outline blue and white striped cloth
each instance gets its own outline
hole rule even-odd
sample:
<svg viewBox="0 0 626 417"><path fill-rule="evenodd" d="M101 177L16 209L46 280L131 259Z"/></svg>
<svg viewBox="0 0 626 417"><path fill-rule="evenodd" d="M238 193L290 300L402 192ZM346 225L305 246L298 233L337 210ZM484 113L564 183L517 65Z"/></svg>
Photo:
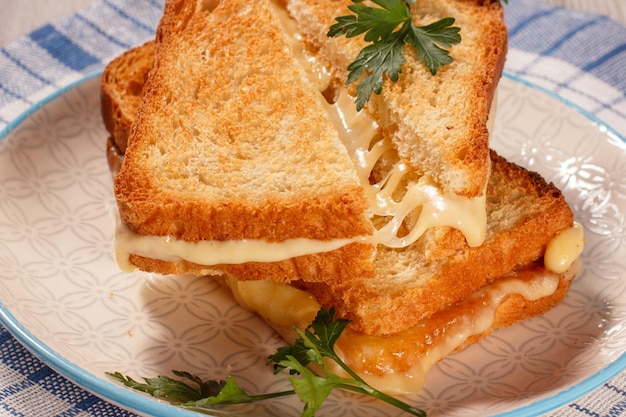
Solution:
<svg viewBox="0 0 626 417"><path fill-rule="evenodd" d="M607 17L557 8L535 0L511 0L505 9L510 32L510 50L505 71L554 92L597 117L622 135L626 137L626 28ZM107 62L125 50L152 38L162 11L163 0L101 0L93 6L73 15L46 25L0 50L0 138L25 117L25 112L42 99L87 75L101 71ZM101 400L86 392L52 370L33 356L14 339L4 327L0 326L0 415L35 416L127 416L131 414ZM585 396L551 414L555 416L626 416L626 371Z"/></svg>

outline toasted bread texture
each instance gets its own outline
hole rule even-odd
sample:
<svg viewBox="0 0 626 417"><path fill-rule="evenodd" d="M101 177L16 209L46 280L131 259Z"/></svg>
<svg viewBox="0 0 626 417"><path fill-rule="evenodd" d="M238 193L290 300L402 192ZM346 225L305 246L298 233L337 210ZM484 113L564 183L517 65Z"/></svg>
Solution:
<svg viewBox="0 0 626 417"><path fill-rule="evenodd" d="M550 239L560 231L573 225L573 213L559 190L539 175L507 161L491 151L492 171L487 189L487 238L480 247L469 247L459 232L451 228L432 228L414 244L401 250L380 246L376 258L376 278L369 280L362 280L345 285L302 284L304 289L312 293L326 308L335 307L342 316L351 319L357 331L369 334L388 334L403 331L475 291L491 281L520 266L541 258Z"/></svg>
<svg viewBox="0 0 626 417"><path fill-rule="evenodd" d="M145 82L154 61L154 53L155 45L154 41L150 41L141 46L133 48L123 53L108 64L101 77L101 111L104 124L121 153L125 153L131 125L136 118L137 110L142 99Z"/></svg>
<svg viewBox="0 0 626 417"><path fill-rule="evenodd" d="M122 169L115 182L121 211L137 233L166 233L181 239L235 239L274 236L274 240L303 235L321 239L342 236L354 227L362 235L371 232L369 223L361 221L364 206L350 162L343 157L343 147L328 130L321 112L303 108L286 109L279 101L296 98L314 107L316 101L303 91L309 86L289 58L272 49L282 42L275 24L257 28L268 38L245 49L244 57L229 48L238 40L210 30L201 48L186 31L205 33L208 29L232 24L235 32L262 17L272 22L263 1L254 3L232 0L223 2L219 9L201 9L210 3L168 2L157 40L130 51L110 63L102 77L102 115L109 133L107 152L112 173ZM336 345L346 363L377 388L392 392L419 390L426 372L441 358L487 336L492 331L544 313L563 301L576 268L558 276L545 270L541 258L551 237L573 223L573 215L560 191L536 174L509 162L492 151L488 153L492 173L487 185L487 239L480 247L469 247L460 231L445 227L432 228L415 243L401 250L378 246L374 261L371 244L354 243L328 253L302 256L279 262L205 266L183 261L173 263L131 254L130 262L141 269L168 274L192 273L212 275L225 282L228 274L237 281L270 279L304 289L325 307L336 307L339 315L353 321ZM261 156L205 155L200 144L216 135L211 150L223 151L225 138L237 144L238 153L252 149L261 154L278 138L262 134L261 128L273 132L272 111L313 118L316 143L312 144L298 136L296 151L322 145L323 153L306 155L311 159L297 164L305 169L330 161L335 172L321 194L315 182L300 189L282 190L260 183L261 190L219 191L212 188L228 187L227 175L246 176L244 163L274 162L267 179L289 168L287 160L275 161L269 153ZM463 320L474 321L482 307L495 301L475 295L512 277L526 282L543 275L559 278L556 291L534 300L514 292L498 300L489 327L460 339L457 324ZM297 98L280 89L280 79L257 68L248 74L239 73L227 63L244 58L261 58L270 54L274 71L299 80L293 88ZM281 98L271 102L259 121L245 109L259 106L250 92L260 90ZM497 15L499 8L484 2L442 0L445 7L484 7ZM253 138L244 138L244 129L227 121L234 115L257 124ZM208 61L218 52L224 66L205 68L193 60L198 54ZM193 155L182 155L175 140L196 144ZM490 102L496 82L483 75L490 83L479 100ZM387 374L408 375L402 385L388 383ZM235 8L246 4L240 20L229 20ZM275 326L288 341L292 326ZM268 90L256 85L257 77L272 84ZM287 143L293 136L281 143L283 153L295 152ZM312 126L308 122L297 133L308 135ZM211 103L214 94L231 104ZM171 49L188 51L175 60ZM198 166L202 157L214 167ZM125 151L129 161L119 167ZM298 171L293 183L304 180ZM210 174L221 178L192 178ZM281 312L278 303L272 303L272 309ZM368 111L379 112L383 107L372 107ZM491 76L500 77L497 66ZM176 71L185 77L169 77ZM335 200L338 191L344 200Z"/></svg>
<svg viewBox="0 0 626 417"><path fill-rule="evenodd" d="M417 58L414 51L405 46L406 63L397 83L386 80L380 96L373 95L366 107L376 118L388 136L392 138L402 159L408 161L417 172L427 173L447 192L471 197L482 195L489 175L488 132L487 125L492 99L503 68L507 49L507 32L500 3L482 0L420 0L411 6L414 22L418 25L425 25L446 17L454 17L462 38L461 43L452 47L449 52L454 61L442 67L433 76ZM342 85L347 78L347 68L366 44L362 36L330 38L326 35L336 16L352 14L347 8L352 0L287 0L287 7L307 41L319 50L319 55L325 57ZM349 86L354 91L355 83Z"/></svg>
<svg viewBox="0 0 626 417"><path fill-rule="evenodd" d="M269 1L226 0L218 3L195 1L168 1L158 28L153 67L147 78L135 121L132 125L123 164L115 180L115 193L122 221L140 235L171 236L184 241L262 239L273 243L295 238L327 240L371 235L373 227L366 214L367 202L350 159L302 70L294 62L277 21L269 9ZM322 264L298 268L301 277L318 276ZM372 260L372 245L359 244L359 260ZM185 272L185 263L180 263L174 272Z"/></svg>
<svg viewBox="0 0 626 417"><path fill-rule="evenodd" d="M506 161L492 152L492 173L487 191L488 230L486 242L478 248L469 248L460 232L447 228L431 229L418 241L407 249L392 249L379 246L374 266L368 263L369 251L354 244L333 253L300 257L272 264L250 263L239 265L217 265L208 270L206 266L184 262L169 262L132 255L131 262L144 270L175 274L189 272L199 274L223 271L243 279L266 279L269 275L279 282L288 282L309 271L316 271L317 278L307 280L331 284L307 284L306 288L315 294L324 305L337 307L341 314L353 320L359 331L374 334L389 334L409 327L417 321L431 315L520 264L527 263L541 256L549 239L558 231L572 224L573 215L560 192L537 175ZM145 72L149 71L148 58L153 54L148 47L143 46L132 52L147 58L134 60ZM372 280L355 285L351 283L344 286L338 283L352 281L346 274L358 277L377 277ZM110 72L121 72L125 68L114 61L110 65ZM120 87L111 86L104 91L125 89L123 82ZM127 124L132 124L134 115L128 113ZM129 90L120 99L133 96L133 92ZM114 112L103 111L104 117Z"/></svg>
<svg viewBox="0 0 626 417"><path fill-rule="evenodd" d="M486 128L491 104L506 56L507 38L500 2L469 0L461 1L429 0L414 6L416 24L424 24L448 16L454 16L464 39L450 50L455 62L441 68L435 76L431 75L421 63L417 62L413 53L407 50L406 55L408 59L399 82L385 84L382 97L372 99L368 110L377 114L379 121L394 140L402 157L407 160L419 171L438 175L437 179L444 188L458 194L472 196L481 194L488 175L487 154L489 136ZM102 103L105 125L123 152L130 127L140 100L141 83L152 66L155 42L149 42L141 47L132 49L112 62L103 73ZM338 84L343 84L347 76L347 67L365 44L360 38L328 38L326 34L335 17L348 13L349 0L331 2L311 0L288 0L287 6L310 44L327 60L326 65L333 70ZM119 100L121 93L126 95L125 100Z"/></svg>

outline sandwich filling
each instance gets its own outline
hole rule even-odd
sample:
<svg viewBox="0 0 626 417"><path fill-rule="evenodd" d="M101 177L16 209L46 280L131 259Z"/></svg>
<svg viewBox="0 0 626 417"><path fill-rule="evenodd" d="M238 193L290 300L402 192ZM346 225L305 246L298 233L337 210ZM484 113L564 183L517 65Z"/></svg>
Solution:
<svg viewBox="0 0 626 417"><path fill-rule="evenodd" d="M472 338L484 335L497 325L497 311L509 297L520 296L530 302L554 296L560 288L567 286L580 267L579 262L572 262L561 274L548 271L539 264L533 264L499 279L475 292L459 302L406 330L395 334L384 336L368 335L355 332L348 327L337 342L337 351L351 368L373 386L389 393L407 393L416 392L422 388L427 374L432 367L443 358L473 342ZM227 276L224 280L239 304L259 315L287 341L294 339L293 326L303 329L311 323L320 307L316 299L306 292L287 285L270 281L252 281L242 282ZM550 307L559 302L559 298L548 303ZM342 374L340 368L332 371ZM267 303L268 298L276 301L272 303Z"/></svg>
<svg viewBox="0 0 626 417"><path fill-rule="evenodd" d="M116 224L116 256L121 269L131 272L134 268L128 261L128 254L133 254L149 258L158 259L168 262L175 262L183 260L202 265L238 264L250 262L275 262L300 256L317 253L321 253L338 249L350 243L363 242L366 238L337 239L326 241L302 238L291 239L280 242L269 242L259 239L233 240L224 241L210 240L195 242L188 242L167 236L143 236L133 232L118 218Z"/></svg>

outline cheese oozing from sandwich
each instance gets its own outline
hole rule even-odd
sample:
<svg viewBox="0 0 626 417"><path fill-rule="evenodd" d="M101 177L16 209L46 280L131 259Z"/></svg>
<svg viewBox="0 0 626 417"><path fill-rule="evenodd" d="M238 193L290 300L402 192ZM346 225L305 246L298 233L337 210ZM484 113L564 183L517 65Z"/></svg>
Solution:
<svg viewBox="0 0 626 417"><path fill-rule="evenodd" d="M379 336L356 333L348 327L336 343L336 350L344 362L374 387L390 393L413 393L422 388L427 374L437 362L466 345L471 338L488 332L494 325L497 310L506 299L513 295L520 295L527 300L534 301L555 294L561 280L570 281L580 268L579 262L574 262L562 273L551 272L536 264L501 278L475 292L460 302L404 331L391 335ZM303 330L312 322L320 308L318 301L305 291L283 284L270 281L238 281L231 277L224 277L224 283L231 291L239 304L259 315L288 342L295 338L293 326ZM329 363L335 372L341 375L343 371L333 364Z"/></svg>
<svg viewBox="0 0 626 417"><path fill-rule="evenodd" d="M302 238L291 239L280 242L269 242L259 239L233 240L220 241L216 240L207 240L195 242L188 242L168 236L145 236L132 232L118 217L116 224L116 257L121 268L126 271L131 271L135 268L127 261L130 253L152 259L158 259L168 262L175 262L183 260L203 265L238 264L249 262L275 262L300 256L317 253L321 253L338 249L350 243L365 241L366 238L337 239L326 241Z"/></svg>
<svg viewBox="0 0 626 417"><path fill-rule="evenodd" d="M423 176L416 181L407 182L403 180L412 172L411 167L400 161L396 162L380 180L374 184L370 182L377 163L388 152L395 152L390 139L382 137L377 122L365 111L357 111L353 99L344 89L340 90L334 103L328 103L323 94L330 86L332 79L330 73L308 49L303 41L296 24L284 8L273 5L272 12L279 20L294 57L306 74L308 79L319 91L319 98L354 164L361 183L369 200L369 207L373 215L385 218L384 225L378 228L373 241L391 247L405 247L413 243L430 227L445 226L454 227L462 232L470 246L480 246L485 239L486 227L485 191L481 196L472 198L446 194L427 176ZM406 219L412 213L418 213L417 218L409 227L411 231L400 235L401 228L407 226Z"/></svg>
<svg viewBox="0 0 626 417"><path fill-rule="evenodd" d="M574 222L572 227L565 229L560 232L549 241L544 256L544 264L547 269L557 273L562 273L568 269L579 257L583 251L584 243L584 229L580 223Z"/></svg>
<svg viewBox="0 0 626 417"><path fill-rule="evenodd" d="M326 104L327 111L342 141L354 163L357 174L369 201L369 207L373 215L385 218L383 225L378 227L373 240L388 247L405 247L418 240L429 227L448 226L460 230L464 235L469 246L480 246L485 239L486 227L486 190L478 197L468 197L443 193L440 187L426 175L408 182L404 179L412 174L411 167L399 160L376 182L370 183L377 164L387 152L394 152L391 140L380 136L376 122L365 111L357 112L352 97L342 89L335 104ZM409 228L408 233L400 234L401 228L407 224L405 220L415 211L419 213Z"/></svg>

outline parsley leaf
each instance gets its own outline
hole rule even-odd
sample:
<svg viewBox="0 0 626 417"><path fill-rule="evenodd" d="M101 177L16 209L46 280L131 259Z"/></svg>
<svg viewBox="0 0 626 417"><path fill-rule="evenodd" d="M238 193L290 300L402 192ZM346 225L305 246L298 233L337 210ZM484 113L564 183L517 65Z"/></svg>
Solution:
<svg viewBox="0 0 626 417"><path fill-rule="evenodd" d="M253 402L295 394L293 390L277 392L259 395L251 395L240 388L233 377L229 377L224 381L211 380L203 381L198 377L187 372L177 371L171 371L177 376L187 378L199 386L197 388L185 382L161 375L155 378L144 378L144 384L118 372L106 373L119 380L125 385L136 390L147 393L155 397L168 400L174 404L190 408L207 408L207 406L222 404L239 404Z"/></svg>
<svg viewBox="0 0 626 417"><path fill-rule="evenodd" d="M290 355L286 360L282 361L282 365L294 370L302 377L290 377L289 380L298 396L305 405L302 416L307 417L314 416L316 412L332 391L332 390L340 385L341 379L335 375L329 375L325 377L318 376Z"/></svg>
<svg viewBox="0 0 626 417"><path fill-rule="evenodd" d="M279 350L269 357L269 361L274 363L275 372L282 370L287 370L292 374L301 374L302 376L299 380L294 377L290 377L290 381L296 392L306 404L304 416L311 416L314 414L307 414L308 410L313 410L319 407L319 401L325 399L332 388L344 389L373 397L392 405L412 415L425 417L426 413L422 410L411 406L372 387L344 363L334 349L335 344L349 323L347 319L335 318L335 308L329 310L321 309L312 323L305 331L294 329L299 337L293 345ZM334 362L344 370L349 377L345 378L338 376L329 368L324 360L325 358ZM315 376L306 366L310 363L314 363L321 367L324 377ZM305 359L297 359L292 353L300 357Z"/></svg>
<svg viewBox="0 0 626 417"><path fill-rule="evenodd" d="M274 370L274 374L278 374L281 370L288 370L291 375L298 373L298 370L290 366L293 359L304 366L308 366L311 362L310 349L304 345L303 338L299 338L291 345L279 348L277 350L274 354L269 356L267 364L272 365L273 363Z"/></svg>
<svg viewBox="0 0 626 417"><path fill-rule="evenodd" d="M450 17L442 19L425 26L418 26L413 23L409 6L417 0L372 0L378 7L372 7L361 4L363 0L352 0L353 4L347 7L355 14L336 17L336 22L330 28L326 36L335 37L344 35L349 38L364 34L364 40L372 43L362 49L356 58L347 68L349 72L346 84L350 84L364 77L357 86L356 108L360 111L373 93L381 94L385 74L393 82L397 82L402 67L406 62L404 51L405 44L411 45L417 53L417 57L434 76L440 66L453 62L447 49L461 41L460 28L452 26L456 20Z"/></svg>
<svg viewBox="0 0 626 417"><path fill-rule="evenodd" d="M203 382L201 379L186 372L176 371L172 371L176 375L188 379L199 386L196 388L184 382L165 376L161 375L155 378L144 378L144 384L136 381L130 377L117 372L107 374L121 381L125 385L129 387L149 394L153 396L183 403L201 399L205 397L218 395L221 391L225 384L225 381L216 381L212 380Z"/></svg>
<svg viewBox="0 0 626 417"><path fill-rule="evenodd" d="M403 24L408 19L407 9L402 1L374 0L374 3L378 4L383 8L374 8L360 4L361 0L353 0L354 4L347 7L356 15L341 16L336 18L337 23L330 28L328 36L333 37L345 34L348 38L357 36L366 32L364 39L369 42L374 42L382 40L387 37L396 29L398 25Z"/></svg>
<svg viewBox="0 0 626 417"><path fill-rule="evenodd" d="M295 394L292 390L259 395L251 395L246 392L240 387L238 385L233 377L229 376L218 393L214 395L194 401L187 402L181 405L188 407L192 407L207 408L208 406L220 404L239 404L255 402L271 398L275 398Z"/></svg>
<svg viewBox="0 0 626 417"><path fill-rule="evenodd" d="M292 374L300 372L296 369L288 365L294 363L289 357L293 358L296 362L305 366L312 362L322 365L323 363L322 357L329 357L336 361L338 358L334 351L334 345L350 322L344 319L335 318L335 309L328 310L321 309L314 320L309 327L303 332L298 329L294 329L300 337L294 341L292 345L280 348L272 355L268 359L268 364L274 364L274 374L286 369Z"/></svg>
<svg viewBox="0 0 626 417"><path fill-rule="evenodd" d="M108 374L117 379L129 387L169 401L179 406L198 411L214 410L216 405L250 403L290 395L297 395L304 404L302 417L313 417L334 388L347 390L376 398L415 416L427 416L423 411L381 392L370 386L345 364L333 349L335 344L349 323L346 319L336 318L334 309L327 310L321 309L309 327L303 331L293 328L299 336L292 345L280 348L268 358L268 364L274 365L274 373L287 370L291 376L287 377L294 390L281 391L258 395L249 394L238 385L232 376L223 381L209 380L205 381L187 372L173 371L182 381L161 375L155 378L144 378L143 384L117 372ZM343 377L336 374L329 368L325 360L329 360L338 364L349 377ZM308 368L309 364L314 364L323 371L318 375Z"/></svg>

